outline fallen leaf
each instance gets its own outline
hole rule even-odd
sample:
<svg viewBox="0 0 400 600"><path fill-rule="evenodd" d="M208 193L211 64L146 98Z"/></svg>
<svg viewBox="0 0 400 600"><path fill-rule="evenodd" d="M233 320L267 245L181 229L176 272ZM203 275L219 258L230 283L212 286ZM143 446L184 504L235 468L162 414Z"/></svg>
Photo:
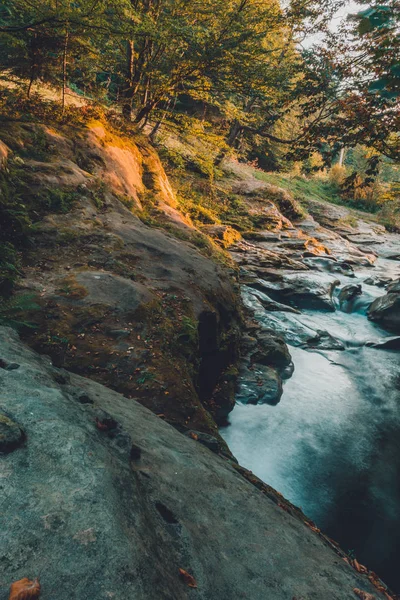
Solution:
<svg viewBox="0 0 400 600"><path fill-rule="evenodd" d="M375 596L374 596L371 594L361 590L357 588L354 588L353 591L361 600L376 600Z"/></svg>
<svg viewBox="0 0 400 600"><path fill-rule="evenodd" d="M179 569L180 576L182 579L188 586L189 587L193 588L197 588L197 584L196 581L193 576L183 569Z"/></svg>
<svg viewBox="0 0 400 600"><path fill-rule="evenodd" d="M197 441L198 439L198 435L196 433L192 432L190 432L190 436L192 439Z"/></svg>
<svg viewBox="0 0 400 600"><path fill-rule="evenodd" d="M10 591L9 600L35 600L39 598L40 592L40 584L38 579L31 580L27 578L24 578L11 584Z"/></svg>
<svg viewBox="0 0 400 600"><path fill-rule="evenodd" d="M360 565L357 560L358 559L353 559L352 563L354 568L359 572L361 571L360 566Z"/></svg>
<svg viewBox="0 0 400 600"><path fill-rule="evenodd" d="M367 573L368 571L368 569L363 565L358 562L357 559L353 559L352 562L352 564L356 571L357 571L360 573Z"/></svg>

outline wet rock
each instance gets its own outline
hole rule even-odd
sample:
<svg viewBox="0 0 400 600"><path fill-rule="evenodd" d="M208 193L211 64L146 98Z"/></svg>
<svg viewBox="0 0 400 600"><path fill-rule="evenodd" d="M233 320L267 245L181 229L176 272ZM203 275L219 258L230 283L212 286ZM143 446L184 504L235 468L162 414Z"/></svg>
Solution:
<svg viewBox="0 0 400 600"><path fill-rule="evenodd" d="M288 366L281 370L280 373L282 380L286 380L291 378L295 370L295 366L293 362L291 362Z"/></svg>
<svg viewBox="0 0 400 600"><path fill-rule="evenodd" d="M364 280L364 283L368 285L372 285L377 287L381 287L383 288L387 286L393 281L392 278L388 278L376 276L372 276Z"/></svg>
<svg viewBox="0 0 400 600"><path fill-rule="evenodd" d="M260 292L259 294L253 294L267 311L285 312L289 312L295 314L300 314L300 311L288 305L277 302L268 297L267 295Z"/></svg>
<svg viewBox="0 0 400 600"><path fill-rule="evenodd" d="M339 350L341 351L345 349L344 344L332 336L329 332L322 330L318 330L317 335L307 340L306 345L309 349L332 350Z"/></svg>
<svg viewBox="0 0 400 600"><path fill-rule="evenodd" d="M190 430L185 433L186 436L198 442L213 452L219 454L221 449L221 445L219 441L215 437L205 433L198 431Z"/></svg>
<svg viewBox="0 0 400 600"><path fill-rule="evenodd" d="M5 360L0 358L0 368L1 368L8 371L12 371L17 369L21 366L19 364L15 362L11 362L11 363Z"/></svg>
<svg viewBox="0 0 400 600"><path fill-rule="evenodd" d="M135 444L133 444L131 445L130 454L130 458L135 461L140 459L142 454L142 451L140 447Z"/></svg>
<svg viewBox="0 0 400 600"><path fill-rule="evenodd" d="M238 382L237 400L243 403L252 404L261 404L265 403L275 405L279 403L283 392L282 379L276 369L262 364L255 364L249 367L244 366L240 371Z"/></svg>
<svg viewBox="0 0 400 600"><path fill-rule="evenodd" d="M78 402L82 404L94 404L94 402L93 400L87 393L83 392L78 392L77 397Z"/></svg>
<svg viewBox="0 0 400 600"><path fill-rule="evenodd" d="M265 365L273 366L279 369L283 369L287 367L291 364L291 356L287 346L282 337L272 330L260 330L256 335L256 347L255 351L250 353L250 362Z"/></svg>
<svg viewBox="0 0 400 600"><path fill-rule="evenodd" d="M352 266L345 261L340 261L332 257L306 257L302 260L306 265L312 269L318 270L325 271L329 273L336 273L344 275L348 277L355 277L354 271Z"/></svg>
<svg viewBox="0 0 400 600"><path fill-rule="evenodd" d="M11 452L22 446L25 440L25 434L21 428L11 419L4 414L0 412L0 453L6 454Z"/></svg>
<svg viewBox="0 0 400 600"><path fill-rule="evenodd" d="M260 279L250 285L270 296L273 300L299 308L335 312L335 307L332 298L333 291L340 282L338 280L328 281L316 277L319 273L314 273L312 278L306 274L290 276L285 277L282 282L271 282Z"/></svg>
<svg viewBox="0 0 400 600"><path fill-rule="evenodd" d="M400 279L398 279L389 284L387 288L387 293L400 293Z"/></svg>
<svg viewBox="0 0 400 600"><path fill-rule="evenodd" d="M395 333L400 333L400 294L397 290L400 283L397 283L392 286L392 290L385 295L375 300L368 309L368 318L373 321L376 322L384 328Z"/></svg>
<svg viewBox="0 0 400 600"><path fill-rule="evenodd" d="M338 297L339 304L341 308L345 307L349 303L357 297L362 294L362 288L361 284L350 284L343 287L340 291Z"/></svg>
<svg viewBox="0 0 400 600"><path fill-rule="evenodd" d="M400 350L400 337L390 337L392 338L385 339L379 342L367 342L365 345L369 347L380 349L393 350Z"/></svg>

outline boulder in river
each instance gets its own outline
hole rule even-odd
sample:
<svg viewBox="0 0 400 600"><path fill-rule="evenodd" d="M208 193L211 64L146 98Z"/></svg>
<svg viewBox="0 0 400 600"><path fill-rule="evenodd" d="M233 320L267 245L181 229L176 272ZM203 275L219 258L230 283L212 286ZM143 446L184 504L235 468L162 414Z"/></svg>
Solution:
<svg viewBox="0 0 400 600"><path fill-rule="evenodd" d="M271 367L275 367L280 370L286 369L292 362L291 356L287 345L281 335L270 329L260 329L258 328L251 332L253 335L244 335L242 341L241 350L244 361L246 361L250 364L256 363L260 365L266 365Z"/></svg>
<svg viewBox="0 0 400 600"><path fill-rule="evenodd" d="M393 281L392 278L377 276L371 276L364 280L364 283L368 285L372 285L378 287L382 287L382 288L386 287Z"/></svg>
<svg viewBox="0 0 400 600"><path fill-rule="evenodd" d="M340 282L336 280L327 279L325 275L313 272L312 276L306 273L292 275L284 277L281 281L273 282L259 279L249 285L265 293L275 301L292 306L296 308L308 309L335 312L335 308L332 297L333 291Z"/></svg>
<svg viewBox="0 0 400 600"><path fill-rule="evenodd" d="M278 372L275 368L260 364L255 364L251 366L243 366L239 373L238 383L237 400L247 404L268 404L275 405L279 403L283 392L282 379Z"/></svg>
<svg viewBox="0 0 400 600"><path fill-rule="evenodd" d="M375 300L371 305L368 311L368 315L369 319L380 324L383 328L396 333L400 333L400 280L396 280L387 288L387 294Z"/></svg>
<svg viewBox="0 0 400 600"><path fill-rule="evenodd" d="M308 339L305 346L311 349L328 350L339 350L341 351L345 349L345 347L343 343L332 336L329 332L322 330L318 330L316 335L313 337Z"/></svg>
<svg viewBox="0 0 400 600"><path fill-rule="evenodd" d="M392 337L385 339L382 340L378 342L367 342L365 346L379 349L392 350L400 350L400 337L396 336L397 337Z"/></svg>
<svg viewBox="0 0 400 600"><path fill-rule="evenodd" d="M351 302L362 294L362 288L361 284L350 284L343 287L340 291L338 297L340 307L343 311L345 308L347 312L351 307Z"/></svg>

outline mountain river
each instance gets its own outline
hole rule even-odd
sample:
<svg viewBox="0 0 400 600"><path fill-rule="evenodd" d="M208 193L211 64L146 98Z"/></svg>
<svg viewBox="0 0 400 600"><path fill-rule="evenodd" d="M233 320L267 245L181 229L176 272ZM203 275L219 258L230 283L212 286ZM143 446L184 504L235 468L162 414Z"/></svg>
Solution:
<svg viewBox="0 0 400 600"><path fill-rule="evenodd" d="M262 326L283 333L292 356L295 368L293 376L284 383L284 393L278 405L237 403L221 433L239 462L298 506L328 535L334 539L361 563L376 571L385 582L395 590L400 591L400 376L398 351L373 348L365 343L381 341L392 336L367 319L366 310L373 299L386 293L383 289L364 283L371 274L400 277L400 264L395 261L379 258L374 269L359 267L352 279L340 274L341 285L336 292L336 311L332 313L306 309L299 314L266 311L250 289L243 287L244 302L255 311L255 316ZM297 332L324 330L344 344L345 350L306 350L298 343ZM364 293L353 302L350 312L341 311L337 297L341 286L360 282Z"/></svg>

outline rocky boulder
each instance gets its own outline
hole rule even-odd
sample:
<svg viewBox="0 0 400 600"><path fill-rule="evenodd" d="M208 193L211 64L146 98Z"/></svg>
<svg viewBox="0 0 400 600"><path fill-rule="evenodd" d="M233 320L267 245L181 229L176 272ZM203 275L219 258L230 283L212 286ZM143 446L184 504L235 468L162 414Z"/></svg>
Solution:
<svg viewBox="0 0 400 600"><path fill-rule="evenodd" d="M369 319L377 323L387 330L392 331L396 333L400 333L400 280L397 280L388 286L386 295L376 299L371 305L368 311L368 315Z"/></svg>
<svg viewBox="0 0 400 600"><path fill-rule="evenodd" d="M247 404L266 404L275 405L279 403L283 393L282 379L277 370L268 366L260 364L255 364L251 365L243 365L240 370L237 385L237 393L236 397L237 401Z"/></svg>
<svg viewBox="0 0 400 600"><path fill-rule="evenodd" d="M321 274L315 272L311 275L307 274L300 275L296 274L285 275L281 281L268 281L264 279L258 279L256 282L248 284L265 293L274 300L297 308L328 311L336 311L332 297L335 287L339 284L339 280L330 280Z"/></svg>
<svg viewBox="0 0 400 600"><path fill-rule="evenodd" d="M349 284L340 289L338 297L339 305L342 310L350 310L352 301L356 298L362 295L362 286L359 284Z"/></svg>

